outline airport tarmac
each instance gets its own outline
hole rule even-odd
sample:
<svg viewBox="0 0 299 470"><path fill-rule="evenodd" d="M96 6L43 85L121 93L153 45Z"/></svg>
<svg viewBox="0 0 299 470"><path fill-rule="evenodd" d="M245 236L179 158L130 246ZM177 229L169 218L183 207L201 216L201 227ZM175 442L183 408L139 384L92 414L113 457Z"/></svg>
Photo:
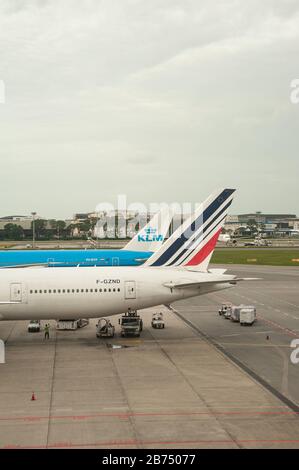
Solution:
<svg viewBox="0 0 299 470"><path fill-rule="evenodd" d="M228 358L204 337L165 307L143 310L144 330L140 338L133 339L116 337L112 340L95 338L95 320L82 330L57 332L52 325L50 341L44 340L43 333L26 333L27 322L0 322L0 337L6 340L6 364L0 365L0 448L216 448L299 448L299 418L296 412ZM217 321L217 332L220 325L238 333L236 325L219 317L215 310L219 299L209 296L178 303L174 306L184 315L208 326L207 317ZM166 322L166 330L153 330L150 325L152 312L163 309ZM243 346L249 355L255 350L240 336L236 339L222 339L241 351ZM248 287L235 288L217 295L243 295ZM267 367L262 339L257 339L258 350L264 353L256 358ZM242 329L243 335L253 336L258 327ZM267 324L267 331L271 331L271 337L278 332ZM37 400L30 400L33 391ZM124 347L112 349L111 344ZM267 288L270 292L272 278ZM264 332L254 337L262 338ZM111 319L117 325L117 317ZM256 283L249 288L254 291Z"/></svg>
<svg viewBox="0 0 299 470"><path fill-rule="evenodd" d="M299 337L299 267L247 266L231 266L227 272L235 274L239 277L257 277L261 280L240 283L234 288L204 296L190 299L174 304L179 313L230 356L247 367L263 381L275 390L294 403L294 410L299 410L299 364L293 365L289 359L292 352L291 341ZM222 302L231 302L236 305L240 304L255 305L257 309L258 320L253 327L241 327L239 323L235 323L225 319L216 313Z"/></svg>

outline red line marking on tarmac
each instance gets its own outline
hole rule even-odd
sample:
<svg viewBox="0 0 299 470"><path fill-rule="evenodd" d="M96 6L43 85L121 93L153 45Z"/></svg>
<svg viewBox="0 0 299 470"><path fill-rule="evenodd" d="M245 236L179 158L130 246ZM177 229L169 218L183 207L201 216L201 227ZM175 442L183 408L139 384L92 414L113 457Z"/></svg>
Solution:
<svg viewBox="0 0 299 470"><path fill-rule="evenodd" d="M3 446L4 449L32 449L55 448L72 448L76 447L80 448L85 447L108 447L116 446L149 445L179 445L214 444L253 444L257 443L272 444L281 444L298 443L299 439L246 439L234 440L224 439L222 440L184 440L180 441L166 440L158 440L140 441L136 440L114 441L102 441L87 443L58 442L50 445L25 446L10 444Z"/></svg>
<svg viewBox="0 0 299 470"><path fill-rule="evenodd" d="M176 416L178 417L199 416L269 416L273 415L290 416L297 416L299 413L291 410L281 411L274 410L270 411L264 411L255 410L251 411L224 411L192 412L158 412L148 413L144 412L118 413L99 413L84 415L71 415L33 416L11 417L0 417L0 421L13 421L38 422L44 420L62 420L66 419L71 420L84 420L103 417L115 417L121 419L128 419L131 417L171 417Z"/></svg>
<svg viewBox="0 0 299 470"><path fill-rule="evenodd" d="M299 335L299 333L294 332L294 331L284 327L277 323L270 320L264 318L263 316L259 315L258 314L258 318L262 320L264 322L273 326L278 329L282 330L285 333L290 336L293 336L297 338Z"/></svg>

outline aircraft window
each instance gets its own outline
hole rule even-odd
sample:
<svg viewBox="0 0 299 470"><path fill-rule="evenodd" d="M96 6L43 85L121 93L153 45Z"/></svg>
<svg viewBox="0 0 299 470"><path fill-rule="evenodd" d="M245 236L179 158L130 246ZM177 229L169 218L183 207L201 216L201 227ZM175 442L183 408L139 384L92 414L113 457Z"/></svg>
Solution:
<svg viewBox="0 0 299 470"><path fill-rule="evenodd" d="M52 292L52 290L47 291L51 294Z"/></svg>
<svg viewBox="0 0 299 470"><path fill-rule="evenodd" d="M39 290L39 293L42 293L42 290Z"/></svg>
<svg viewBox="0 0 299 470"><path fill-rule="evenodd" d="M109 287L108 291L111 292L111 289Z"/></svg>
<svg viewBox="0 0 299 470"><path fill-rule="evenodd" d="M62 292L65 293L65 289L63 289Z"/></svg>
<svg viewBox="0 0 299 470"><path fill-rule="evenodd" d="M98 292L98 289L95 289L95 292Z"/></svg>
<svg viewBox="0 0 299 470"><path fill-rule="evenodd" d="M56 291L59 293L61 293L61 290L59 289Z"/></svg>
<svg viewBox="0 0 299 470"><path fill-rule="evenodd" d="M102 291L102 289L99 289L100 294Z"/></svg>
<svg viewBox="0 0 299 470"><path fill-rule="evenodd" d="M86 293L88 293L88 289L86 289Z"/></svg>
<svg viewBox="0 0 299 470"><path fill-rule="evenodd" d="M116 289L114 287L113 292L116 292Z"/></svg>
<svg viewBox="0 0 299 470"><path fill-rule="evenodd" d="M84 289L81 289L81 293L85 292L84 291Z"/></svg>
<svg viewBox="0 0 299 470"><path fill-rule="evenodd" d="M56 289L55 290L54 288L53 293L56 293Z"/></svg>
<svg viewBox="0 0 299 470"><path fill-rule="evenodd" d="M30 290L30 294L34 293L33 292L33 290Z"/></svg>
<svg viewBox="0 0 299 470"><path fill-rule="evenodd" d="M67 293L70 293L70 289L67 289Z"/></svg>
<svg viewBox="0 0 299 470"><path fill-rule="evenodd" d="M47 290L44 290L44 293L47 293Z"/></svg>
<svg viewBox="0 0 299 470"><path fill-rule="evenodd" d="M104 289L104 292L108 291L106 290L108 289Z"/></svg>
<svg viewBox="0 0 299 470"><path fill-rule="evenodd" d="M117 292L120 292L120 288L116 289L119 291Z"/></svg>
<svg viewBox="0 0 299 470"><path fill-rule="evenodd" d="M90 289L90 292L93 292L93 289Z"/></svg>

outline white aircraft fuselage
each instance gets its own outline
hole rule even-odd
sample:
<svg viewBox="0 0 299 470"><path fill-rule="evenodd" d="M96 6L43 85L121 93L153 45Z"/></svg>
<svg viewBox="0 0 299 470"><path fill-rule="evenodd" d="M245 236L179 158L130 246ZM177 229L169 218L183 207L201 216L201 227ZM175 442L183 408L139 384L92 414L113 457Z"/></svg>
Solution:
<svg viewBox="0 0 299 470"><path fill-rule="evenodd" d="M103 267L53 268L37 267L39 268L7 269L0 270L0 320L58 319L95 318L122 313L129 309L141 309L162 304L168 304L174 301L228 288L233 285L229 283L234 280L235 276L221 274L193 272L184 269L145 267ZM194 286L172 288L172 284L189 283L202 283Z"/></svg>

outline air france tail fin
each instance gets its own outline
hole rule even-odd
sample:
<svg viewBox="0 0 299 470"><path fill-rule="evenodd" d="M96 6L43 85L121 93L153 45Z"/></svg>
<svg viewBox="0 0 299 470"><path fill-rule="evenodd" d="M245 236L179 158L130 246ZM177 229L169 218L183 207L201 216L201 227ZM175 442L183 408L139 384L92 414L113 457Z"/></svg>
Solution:
<svg viewBox="0 0 299 470"><path fill-rule="evenodd" d="M165 206L150 220L148 224L139 231L128 243L123 249L125 250L154 252L161 247L168 232L170 224L172 220L172 210L167 206Z"/></svg>
<svg viewBox="0 0 299 470"><path fill-rule="evenodd" d="M182 266L197 270L206 272L217 241L233 198L234 189L222 189L215 192L204 201L197 209L172 235L157 252L152 255L143 266L162 266L173 267Z"/></svg>

